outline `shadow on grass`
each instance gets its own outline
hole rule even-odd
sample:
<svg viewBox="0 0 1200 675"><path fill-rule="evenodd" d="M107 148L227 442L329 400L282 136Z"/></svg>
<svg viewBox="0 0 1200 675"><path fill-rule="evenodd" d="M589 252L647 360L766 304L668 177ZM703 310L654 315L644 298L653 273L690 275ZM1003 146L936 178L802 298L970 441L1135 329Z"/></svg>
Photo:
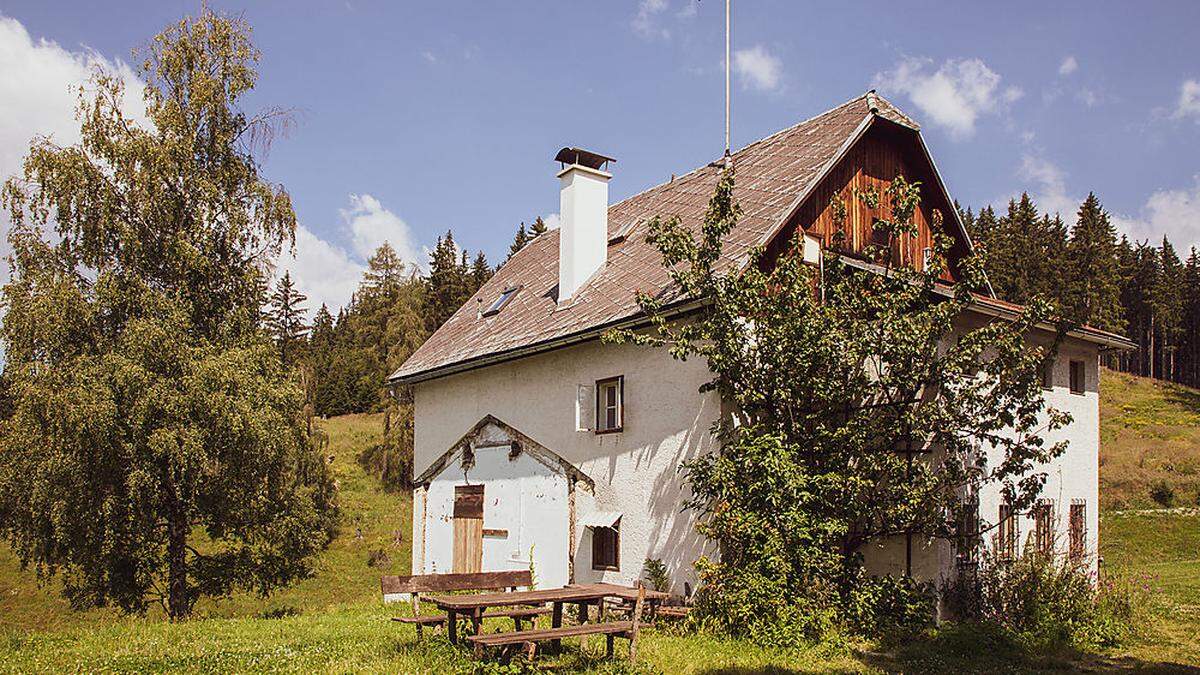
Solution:
<svg viewBox="0 0 1200 675"><path fill-rule="evenodd" d="M1168 385L1163 387L1163 398L1169 402L1188 408L1188 410L1194 413L1200 413L1200 390L1191 389L1180 385Z"/></svg>
<svg viewBox="0 0 1200 675"><path fill-rule="evenodd" d="M1081 652L1073 648L1063 647L1034 652L1015 642L997 629L979 625L947 625L930 637L913 639L895 647L874 652L864 652L859 655L864 664L888 672L958 673L1101 672L1187 673L1200 675L1200 668L1183 664L1144 661L1128 657L1115 657Z"/></svg>

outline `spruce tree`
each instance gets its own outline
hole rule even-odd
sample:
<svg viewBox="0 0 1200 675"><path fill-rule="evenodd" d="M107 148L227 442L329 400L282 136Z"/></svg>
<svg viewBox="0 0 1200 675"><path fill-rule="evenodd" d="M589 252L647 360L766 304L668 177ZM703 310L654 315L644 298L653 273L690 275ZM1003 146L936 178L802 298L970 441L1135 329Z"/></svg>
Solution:
<svg viewBox="0 0 1200 675"><path fill-rule="evenodd" d="M541 216L538 216L534 221L530 229L530 240L547 232L548 228Z"/></svg>
<svg viewBox="0 0 1200 675"><path fill-rule="evenodd" d="M510 249L506 261L522 249L527 244L530 239L525 226L524 222L521 222L515 235L513 243L510 245Z"/></svg>
<svg viewBox="0 0 1200 675"><path fill-rule="evenodd" d="M474 289L470 288L466 261L460 257L452 232L448 231L444 237L439 237L430 259L430 271L427 285L425 319L427 330L432 333L446 321L470 296Z"/></svg>
<svg viewBox="0 0 1200 675"><path fill-rule="evenodd" d="M485 254L479 250L471 266L471 281L474 289L478 289L491 277L493 273L487 261Z"/></svg>
<svg viewBox="0 0 1200 675"><path fill-rule="evenodd" d="M296 289L290 275L290 271L285 271L284 275L277 281L276 288L270 298L266 321L268 329L275 340L279 351L280 361L286 369L292 367L295 363L298 348L303 345L308 329L304 319L307 309L302 305L308 298Z"/></svg>
<svg viewBox="0 0 1200 675"><path fill-rule="evenodd" d="M1180 351L1180 381L1189 386L1196 387L1200 382L1200 258L1195 247L1193 247L1185 264L1182 293L1184 299L1182 329L1182 340Z"/></svg>
<svg viewBox="0 0 1200 675"><path fill-rule="evenodd" d="M1077 222L1072 229L1068 249L1066 301L1069 317L1076 322L1115 332L1124 331L1120 293L1120 272L1117 257L1116 230L1094 193L1090 193L1079 209Z"/></svg>
<svg viewBox="0 0 1200 675"><path fill-rule="evenodd" d="M1158 321L1158 332L1156 337L1157 349L1151 356L1157 360L1156 375L1163 379L1175 379L1175 359L1182 326L1184 302L1183 292L1184 286L1184 270L1183 265L1168 239L1165 235L1159 252L1160 270L1157 282L1152 291L1152 300Z"/></svg>

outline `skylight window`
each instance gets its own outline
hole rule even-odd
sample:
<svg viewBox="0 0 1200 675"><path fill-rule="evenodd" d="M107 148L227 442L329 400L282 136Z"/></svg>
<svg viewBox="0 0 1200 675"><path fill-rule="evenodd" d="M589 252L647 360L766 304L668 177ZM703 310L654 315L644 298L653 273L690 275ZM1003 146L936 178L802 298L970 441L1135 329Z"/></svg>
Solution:
<svg viewBox="0 0 1200 675"><path fill-rule="evenodd" d="M499 313L513 298L521 290L521 286L515 286L504 290L496 300L483 312L482 316L485 317L493 316Z"/></svg>

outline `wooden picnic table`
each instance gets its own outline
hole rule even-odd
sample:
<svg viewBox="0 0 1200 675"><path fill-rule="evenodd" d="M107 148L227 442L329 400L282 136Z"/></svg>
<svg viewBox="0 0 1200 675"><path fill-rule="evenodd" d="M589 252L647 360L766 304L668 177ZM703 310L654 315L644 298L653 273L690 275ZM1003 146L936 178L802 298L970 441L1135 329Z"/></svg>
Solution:
<svg viewBox="0 0 1200 675"><path fill-rule="evenodd" d="M637 600L639 588L606 583L568 585L562 588L464 595L448 595L434 596L427 599L447 614L448 638L453 645L458 643L456 623L459 614L470 616L475 633L479 633L485 610L489 608L516 605L553 604L552 625L556 629L562 626L563 604L577 604L579 608L579 621L584 624L588 619L588 610L591 604L600 603L607 598L616 598L624 600ZM657 605L669 598L669 594L646 589L645 598L650 604L652 614Z"/></svg>

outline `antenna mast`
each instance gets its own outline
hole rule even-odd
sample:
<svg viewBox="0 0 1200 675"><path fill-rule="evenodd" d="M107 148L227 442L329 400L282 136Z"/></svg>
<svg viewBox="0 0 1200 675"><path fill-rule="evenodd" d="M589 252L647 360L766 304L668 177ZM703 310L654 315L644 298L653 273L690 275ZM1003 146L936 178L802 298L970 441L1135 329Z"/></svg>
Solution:
<svg viewBox="0 0 1200 675"><path fill-rule="evenodd" d="M725 149L724 158L727 169L730 164L730 150L731 146L730 139L730 71L731 67L730 56L730 4L731 0L726 0L725 15L725 122Z"/></svg>

